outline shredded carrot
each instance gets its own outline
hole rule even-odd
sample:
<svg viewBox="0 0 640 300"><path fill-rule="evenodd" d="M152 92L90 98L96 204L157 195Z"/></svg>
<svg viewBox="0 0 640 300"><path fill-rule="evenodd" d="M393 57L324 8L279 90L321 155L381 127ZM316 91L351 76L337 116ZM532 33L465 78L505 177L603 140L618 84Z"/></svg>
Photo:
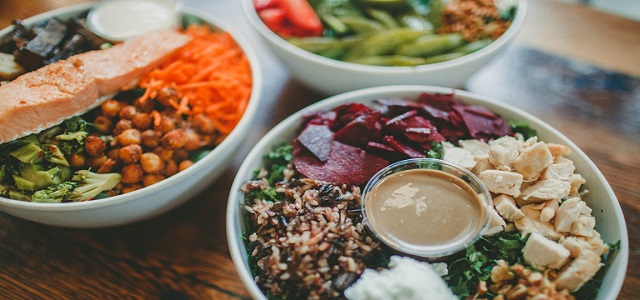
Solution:
<svg viewBox="0 0 640 300"><path fill-rule="evenodd" d="M207 27L203 25L191 25L183 32L192 37L191 41L163 65L153 70L141 80L140 86L146 89L140 100L147 101L156 97L159 91L168 86L175 88L178 94L180 101L170 101L171 105L180 113L185 115L204 113L212 120L222 138L229 134L238 123L244 112L251 94L252 80L250 66L248 60L241 49L229 34L225 32L213 32Z"/></svg>

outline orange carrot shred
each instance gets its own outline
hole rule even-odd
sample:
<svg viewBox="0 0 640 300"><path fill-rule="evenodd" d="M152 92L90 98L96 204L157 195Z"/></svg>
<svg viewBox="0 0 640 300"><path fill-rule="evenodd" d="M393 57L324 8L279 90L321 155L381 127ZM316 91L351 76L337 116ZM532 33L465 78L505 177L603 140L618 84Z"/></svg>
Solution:
<svg viewBox="0 0 640 300"><path fill-rule="evenodd" d="M155 98L160 90L167 86L172 87L177 91L179 101L169 101L178 113L186 115L204 113L210 118L222 138L230 133L237 124L245 111L251 94L252 80L251 70L248 60L242 50L227 32L213 32L205 25L191 25L183 31L193 39L169 59L167 63L149 72L140 82L140 86L146 89L141 97L143 102ZM155 123L160 121L160 114L152 114Z"/></svg>

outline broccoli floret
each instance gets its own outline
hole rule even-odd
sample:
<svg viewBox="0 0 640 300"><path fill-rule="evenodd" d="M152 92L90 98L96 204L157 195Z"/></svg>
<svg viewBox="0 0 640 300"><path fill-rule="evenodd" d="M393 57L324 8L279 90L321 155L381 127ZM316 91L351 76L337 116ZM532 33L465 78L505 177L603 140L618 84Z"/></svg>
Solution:
<svg viewBox="0 0 640 300"><path fill-rule="evenodd" d="M101 192L112 189L121 181L121 175L116 173L110 173L104 174L94 173L87 170L80 170L75 173L72 179L72 181L78 182L78 186L73 190L68 199L74 201L83 201L92 199Z"/></svg>
<svg viewBox="0 0 640 300"><path fill-rule="evenodd" d="M44 151L35 143L31 142L11 152L10 155L15 158L24 163L30 164L35 163L41 160L44 155Z"/></svg>
<svg viewBox="0 0 640 300"><path fill-rule="evenodd" d="M30 197L33 202L46 202L50 203L57 202L61 202L68 197L73 190L78 186L78 182L68 181L55 185L51 185L45 189L37 191Z"/></svg>

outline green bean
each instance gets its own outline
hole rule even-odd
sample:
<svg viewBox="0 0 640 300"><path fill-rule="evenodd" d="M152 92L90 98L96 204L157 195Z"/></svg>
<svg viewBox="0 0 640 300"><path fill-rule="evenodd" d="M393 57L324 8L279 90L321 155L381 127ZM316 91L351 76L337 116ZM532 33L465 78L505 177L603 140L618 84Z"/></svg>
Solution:
<svg viewBox="0 0 640 300"><path fill-rule="evenodd" d="M402 26L401 28L389 29L375 33L354 45L345 55L344 59L349 60L359 58L366 56L373 56L390 54L394 49L400 45L413 40L428 33L424 31L416 31Z"/></svg>
<svg viewBox="0 0 640 300"><path fill-rule="evenodd" d="M368 19L364 17L354 16L338 16L337 18L348 27L352 31L356 33L376 32L384 29L383 25L376 21Z"/></svg>
<svg viewBox="0 0 640 300"><path fill-rule="evenodd" d="M458 58L467 55L464 53L456 52L452 52L450 53L432 56L425 59L424 62L426 64L430 64L435 63L442 62Z"/></svg>
<svg viewBox="0 0 640 300"><path fill-rule="evenodd" d="M390 8L406 8L407 4L406 0L358 0L355 2L357 2L363 5Z"/></svg>
<svg viewBox="0 0 640 300"><path fill-rule="evenodd" d="M432 30L433 26L428 20L423 17L419 15L413 14L404 14L399 17L399 23L404 26L409 27L415 30Z"/></svg>
<svg viewBox="0 0 640 300"><path fill-rule="evenodd" d="M338 49L345 49L351 47L364 40L369 35L357 35L343 38L323 37L292 38L288 40L291 44L305 50L310 52L319 54L326 51Z"/></svg>
<svg viewBox="0 0 640 300"><path fill-rule="evenodd" d="M400 46L396 49L395 54L400 55L420 57L429 56L441 53L463 45L464 41L460 34L444 34L440 35L432 35L421 37L410 43Z"/></svg>
<svg viewBox="0 0 640 300"><path fill-rule="evenodd" d="M386 56L369 56L352 59L346 61L350 62L360 64L382 66L413 66L420 65L425 63L425 59L418 57L413 57L394 55L390 55Z"/></svg>
<svg viewBox="0 0 640 300"><path fill-rule="evenodd" d="M491 43L493 41L490 39L481 39L483 40L478 40L464 45L460 47L456 48L451 51L455 52L458 52L468 54L479 50L485 47Z"/></svg>
<svg viewBox="0 0 640 300"><path fill-rule="evenodd" d="M322 14L318 16L325 22L329 28L330 28L338 35L342 35L348 32L349 31L349 27L333 15L329 14Z"/></svg>
<svg viewBox="0 0 640 300"><path fill-rule="evenodd" d="M325 57L338 60L342 58L342 56L346 53L346 49L344 48L332 48L334 49L329 49L319 52L318 54Z"/></svg>
<svg viewBox="0 0 640 300"><path fill-rule="evenodd" d="M383 10L373 9L374 8L369 8L368 7L367 12L371 17L379 22L386 28L398 28L399 26L398 24L391 14Z"/></svg>

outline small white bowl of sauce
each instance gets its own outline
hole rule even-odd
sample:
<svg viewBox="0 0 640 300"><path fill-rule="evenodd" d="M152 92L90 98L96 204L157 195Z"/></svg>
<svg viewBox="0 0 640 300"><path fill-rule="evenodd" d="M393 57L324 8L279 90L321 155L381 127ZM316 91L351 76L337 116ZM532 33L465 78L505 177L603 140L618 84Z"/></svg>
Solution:
<svg viewBox="0 0 640 300"><path fill-rule="evenodd" d="M87 24L90 30L102 37L111 41L122 41L154 30L166 28L173 28L179 25L179 17L180 4L172 0L103 0L90 11L87 17Z"/></svg>
<svg viewBox="0 0 640 300"><path fill-rule="evenodd" d="M439 159L423 158L425 159L409 159L392 164L381 170L367 183L362 194L362 210L365 223L378 238L393 249L406 254L433 259L450 255L466 248L482 236L483 229L487 226L492 203L490 193L475 175L463 168Z"/></svg>

